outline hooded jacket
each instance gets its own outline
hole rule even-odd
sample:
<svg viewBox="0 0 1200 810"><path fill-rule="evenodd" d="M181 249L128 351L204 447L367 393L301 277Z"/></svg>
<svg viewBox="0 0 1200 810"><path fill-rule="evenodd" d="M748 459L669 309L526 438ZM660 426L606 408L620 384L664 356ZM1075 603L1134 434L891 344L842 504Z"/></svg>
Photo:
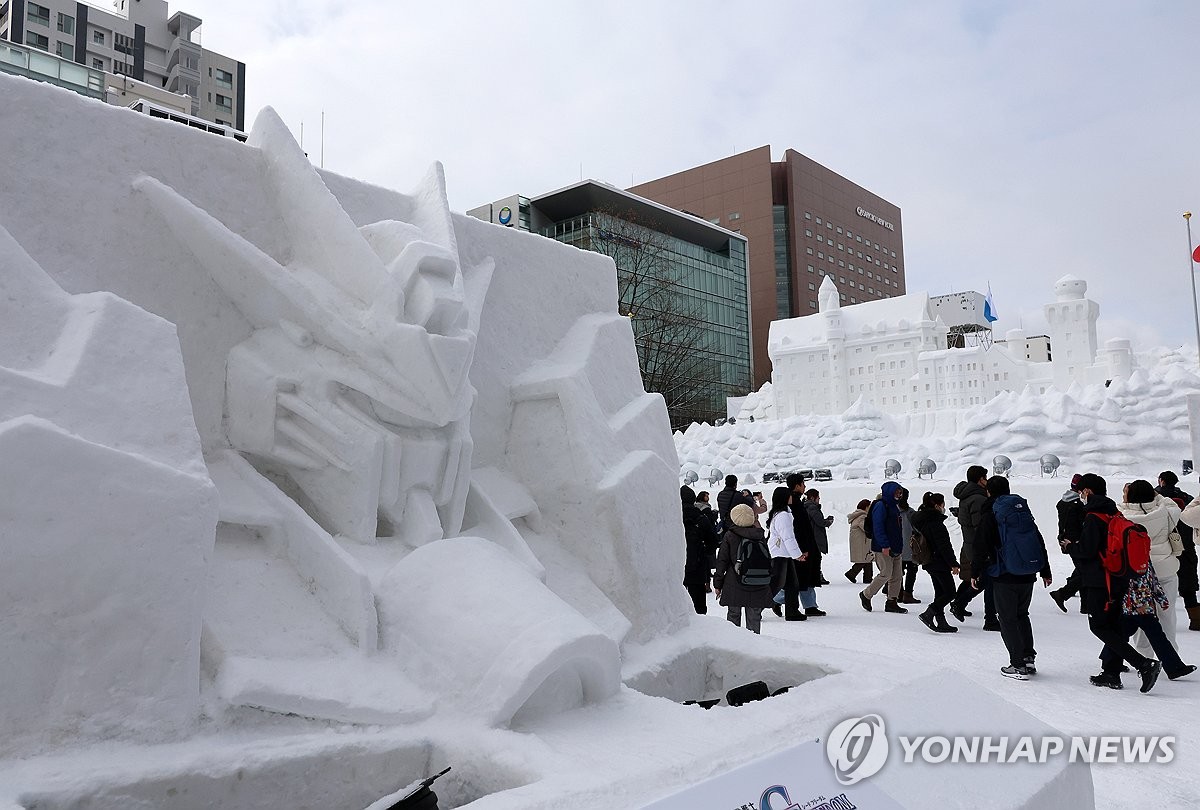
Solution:
<svg viewBox="0 0 1200 810"><path fill-rule="evenodd" d="M904 545L901 530L899 507L895 496L901 485L893 481L888 481L882 485L880 499L872 504L869 517L872 521L873 533L871 544L872 551L877 552L887 551L893 556L899 557L902 553Z"/></svg>
<svg viewBox="0 0 1200 810"><path fill-rule="evenodd" d="M1143 526L1151 538L1151 561L1157 574L1160 579L1168 579L1177 575L1179 568L1179 560L1170 550L1169 533L1179 521L1180 510L1173 500L1156 493L1154 501L1146 503L1119 503L1118 508L1122 514L1130 520Z"/></svg>
<svg viewBox="0 0 1200 810"><path fill-rule="evenodd" d="M805 508L808 514L812 528L815 544L822 554L828 553L828 541L827 530L829 522L824 514L821 506L818 502L806 499Z"/></svg>

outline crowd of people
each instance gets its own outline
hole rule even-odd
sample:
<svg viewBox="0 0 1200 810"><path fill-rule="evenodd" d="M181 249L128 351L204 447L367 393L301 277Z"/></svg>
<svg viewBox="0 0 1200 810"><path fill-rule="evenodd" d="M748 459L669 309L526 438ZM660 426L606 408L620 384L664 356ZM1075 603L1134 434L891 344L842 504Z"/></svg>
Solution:
<svg viewBox="0 0 1200 810"><path fill-rule="evenodd" d="M983 594L983 630L999 632L1008 660L999 670L1006 677L1026 681L1037 674L1037 654L1029 611L1038 579L1048 590L1053 583L1048 547L1026 499L1011 491L1009 479L973 464L952 491L958 505L948 509L944 494L925 491L916 510L909 505L910 493L896 481L884 482L874 500L863 499L848 516L849 565L844 578L866 587L858 594L864 611L874 611L874 597L885 591L884 612L906 614L909 605L923 602L914 595L919 570L924 569L932 587L933 601L916 617L934 633L957 633L946 612L961 624L974 614L967 607ZM1174 606L1182 598L1191 630L1200 631L1196 550L1192 530L1200 528L1200 502L1178 489L1178 476L1165 470L1155 486L1140 478L1124 485L1120 504L1108 496L1106 479L1093 473L1076 475L1057 505L1056 543L1072 564L1072 575L1049 595L1064 613L1075 596L1100 647L1101 672L1089 678L1098 687L1122 689L1122 673L1135 672L1142 693L1152 689L1163 671L1173 681L1196 671L1179 657ZM796 473L771 493L769 506L761 494L738 488L737 476L728 475L712 509L707 493L681 487L686 544L684 584L698 613L707 613L707 593L714 593L731 623L759 633L765 608L789 622L827 616L818 604L818 590L827 584L821 564L829 552L828 530L836 520L824 514L820 493ZM946 523L953 516L963 537L957 556Z"/></svg>

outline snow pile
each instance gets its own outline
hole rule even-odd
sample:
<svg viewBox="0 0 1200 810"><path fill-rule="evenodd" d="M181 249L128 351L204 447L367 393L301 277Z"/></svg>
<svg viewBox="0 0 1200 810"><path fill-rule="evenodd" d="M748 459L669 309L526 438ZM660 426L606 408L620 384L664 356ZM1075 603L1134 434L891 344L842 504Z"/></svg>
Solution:
<svg viewBox="0 0 1200 810"><path fill-rule="evenodd" d="M920 458L932 458L941 468L958 469L976 463L989 464L996 454L1009 455L1017 473L1037 473L1042 454L1057 454L1065 469L1108 473L1139 468L1173 468L1192 455L1187 399L1200 392L1200 379L1193 360L1181 352L1162 349L1146 354L1128 380L1114 379L1110 385L1071 386L1065 393L1052 389L1040 395L1029 389L1001 394L977 409L891 417L858 401L840 416L807 416L768 421L742 419L717 427L697 423L674 435L682 469L701 471L713 466L728 474L752 474L808 468L832 468L837 475L847 475L858 469L881 470L885 459L894 458L913 472Z"/></svg>

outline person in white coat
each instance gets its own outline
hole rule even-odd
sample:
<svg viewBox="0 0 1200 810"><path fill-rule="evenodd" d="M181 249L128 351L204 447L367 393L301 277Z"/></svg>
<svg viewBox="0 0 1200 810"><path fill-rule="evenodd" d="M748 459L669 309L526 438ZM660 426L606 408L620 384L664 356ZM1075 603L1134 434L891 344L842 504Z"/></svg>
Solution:
<svg viewBox="0 0 1200 810"><path fill-rule="evenodd" d="M1130 520L1143 526L1151 539L1151 561L1160 584L1171 607L1164 611L1155 609L1166 636L1172 646L1178 649L1176 637L1179 560L1171 546L1169 535L1181 519L1181 510L1172 500L1155 492L1153 486L1147 481L1139 479L1125 485L1123 501L1117 505L1121 513ZM1139 630L1131 641L1136 650L1149 657L1152 651L1150 643L1143 632Z"/></svg>

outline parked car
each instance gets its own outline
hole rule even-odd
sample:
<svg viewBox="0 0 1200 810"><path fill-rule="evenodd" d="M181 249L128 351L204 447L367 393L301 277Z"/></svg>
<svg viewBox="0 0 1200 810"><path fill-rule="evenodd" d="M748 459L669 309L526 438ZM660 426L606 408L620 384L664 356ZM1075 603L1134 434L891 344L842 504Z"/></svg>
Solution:
<svg viewBox="0 0 1200 810"><path fill-rule="evenodd" d="M826 468L815 469L815 474L814 476L816 481L831 481L833 477L831 470Z"/></svg>
<svg viewBox="0 0 1200 810"><path fill-rule="evenodd" d="M803 469L799 471L799 473L802 479L806 481L813 480L815 476L814 470L810 469Z"/></svg>
<svg viewBox="0 0 1200 810"><path fill-rule="evenodd" d="M783 482L786 477L785 473L775 471L764 473L762 479L763 483Z"/></svg>

